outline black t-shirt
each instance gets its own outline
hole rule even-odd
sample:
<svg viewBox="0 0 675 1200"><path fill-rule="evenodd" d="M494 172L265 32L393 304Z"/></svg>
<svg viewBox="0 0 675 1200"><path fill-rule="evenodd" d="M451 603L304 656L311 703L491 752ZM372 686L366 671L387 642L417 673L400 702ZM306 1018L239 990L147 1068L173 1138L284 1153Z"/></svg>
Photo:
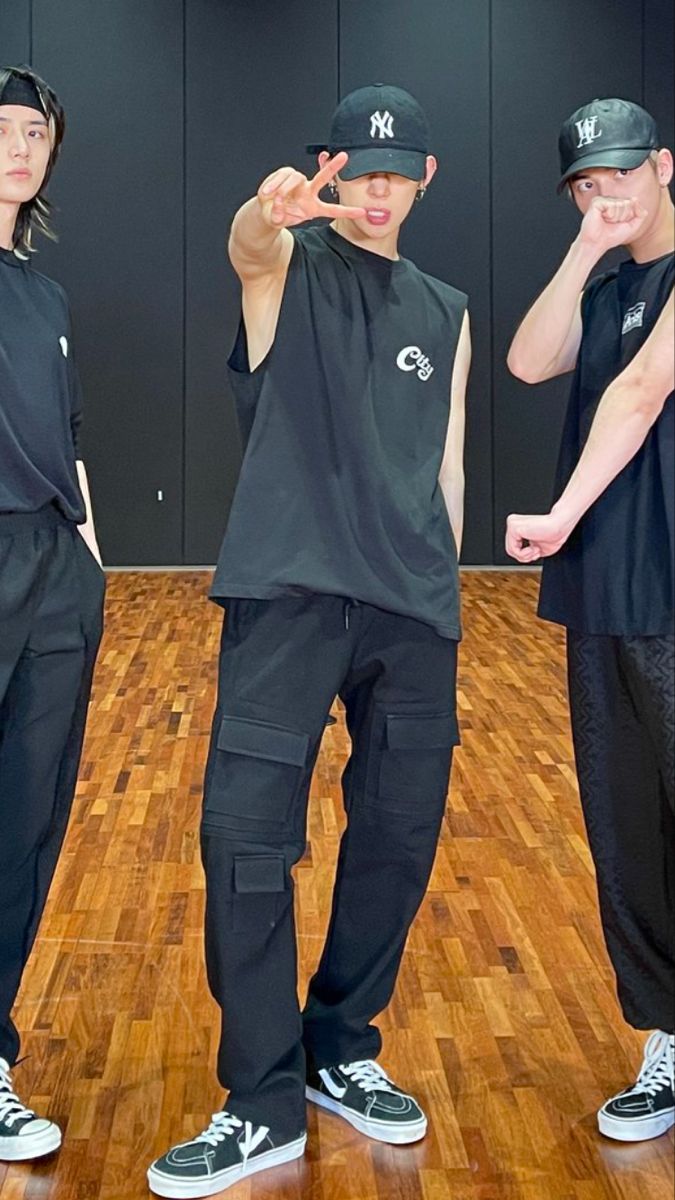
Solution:
<svg viewBox="0 0 675 1200"><path fill-rule="evenodd" d="M673 632L675 583L674 450L674 398L672 393L641 448L584 516L563 548L544 563L538 615L582 633L605 635L665 635ZM630 260L590 282L582 300L583 335L564 428L555 487L556 500L564 489L584 448L599 401L607 387L624 369L650 335L673 287L675 271L673 253L643 265Z"/></svg>
<svg viewBox="0 0 675 1200"><path fill-rule="evenodd" d="M77 478L76 459L81 410L80 391L72 353L70 320L66 295L58 284L37 272L9 251L0 247L0 512L34 512L51 503L57 506L66 518L78 523L85 521L85 509Z"/></svg>
<svg viewBox="0 0 675 1200"><path fill-rule="evenodd" d="M452 372L467 296L424 273L407 260L392 261L353 245L328 226L293 230L294 244L274 344L264 362L250 372L243 322L229 365L246 450L212 589L214 599L241 596L271 598L304 591L344 596L429 623L444 637L460 638L457 552L438 477L448 426Z"/></svg>

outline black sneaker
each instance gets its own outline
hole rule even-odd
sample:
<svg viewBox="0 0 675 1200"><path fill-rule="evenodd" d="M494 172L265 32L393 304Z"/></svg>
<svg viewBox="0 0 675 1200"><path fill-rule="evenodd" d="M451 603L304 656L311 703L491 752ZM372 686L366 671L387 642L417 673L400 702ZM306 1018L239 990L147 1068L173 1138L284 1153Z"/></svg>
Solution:
<svg viewBox="0 0 675 1200"><path fill-rule="evenodd" d="M306 1090L307 1099L342 1117L362 1133L378 1141L394 1144L405 1144L417 1141L425 1136L427 1129L427 1119L417 1102L394 1084L376 1062L367 1060L316 1071L309 1074Z"/></svg>
<svg viewBox="0 0 675 1200"><path fill-rule="evenodd" d="M642 1068L635 1084L606 1102L598 1113L599 1130L606 1136L620 1141L641 1141L657 1137L667 1132L675 1123L675 1036L657 1031L647 1040Z"/></svg>
<svg viewBox="0 0 675 1200"><path fill-rule="evenodd" d="M30 1161L51 1153L60 1147L62 1139L61 1131L57 1125L46 1119L38 1118L34 1112L26 1107L15 1094L8 1062L0 1057L0 1161L9 1162Z"/></svg>
<svg viewBox="0 0 675 1200"><path fill-rule="evenodd" d="M149 1187L156 1195L176 1200L212 1196L245 1178L258 1172L295 1160L303 1155L306 1143L306 1133L291 1142L275 1144L267 1127L251 1125L226 1112L214 1113L210 1127L191 1142L179 1144L153 1163L148 1170Z"/></svg>

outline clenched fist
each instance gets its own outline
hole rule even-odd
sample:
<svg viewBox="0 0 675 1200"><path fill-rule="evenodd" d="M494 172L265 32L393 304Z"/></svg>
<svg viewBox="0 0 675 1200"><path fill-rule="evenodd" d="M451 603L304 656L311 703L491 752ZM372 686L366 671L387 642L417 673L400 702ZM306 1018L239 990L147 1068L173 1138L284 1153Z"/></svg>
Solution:
<svg viewBox="0 0 675 1200"><path fill-rule="evenodd" d="M636 198L621 199L606 197L594 197L583 219L579 236L582 242L597 249L600 256L610 250L633 241L640 230L648 214Z"/></svg>
<svg viewBox="0 0 675 1200"><path fill-rule="evenodd" d="M289 166L282 167L268 176L259 189L257 194L264 220L273 228L287 228L318 217L358 219L365 216L365 209L321 202L319 193L348 161L348 153L342 152L330 159L318 173L311 179Z"/></svg>

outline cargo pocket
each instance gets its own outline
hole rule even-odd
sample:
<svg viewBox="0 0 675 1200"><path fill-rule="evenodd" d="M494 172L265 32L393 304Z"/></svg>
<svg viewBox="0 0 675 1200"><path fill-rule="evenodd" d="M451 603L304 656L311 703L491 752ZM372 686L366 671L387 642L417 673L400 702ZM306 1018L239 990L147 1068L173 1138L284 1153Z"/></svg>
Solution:
<svg viewBox="0 0 675 1200"><path fill-rule="evenodd" d="M217 737L217 747L204 801L204 826L243 831L253 836L259 833L277 831L287 824L304 777L310 743L310 735L254 719L226 716L221 721Z"/></svg>
<svg viewBox="0 0 675 1200"><path fill-rule="evenodd" d="M389 807L404 811L423 811L427 805L434 808L446 798L453 749L460 741L455 713L429 715L386 714L379 763L377 790L379 799Z"/></svg>
<svg viewBox="0 0 675 1200"><path fill-rule="evenodd" d="M243 855L234 857L233 900L233 933L251 933L256 931L260 934L275 927L278 919L288 905L291 893L286 884L285 860L283 855Z"/></svg>

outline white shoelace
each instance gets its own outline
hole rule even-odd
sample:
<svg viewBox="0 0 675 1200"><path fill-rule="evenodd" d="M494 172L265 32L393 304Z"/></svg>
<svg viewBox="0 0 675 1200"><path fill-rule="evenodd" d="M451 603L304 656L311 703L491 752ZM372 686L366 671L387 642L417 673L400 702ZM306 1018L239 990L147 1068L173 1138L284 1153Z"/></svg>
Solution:
<svg viewBox="0 0 675 1200"><path fill-rule="evenodd" d="M367 1060L339 1066L339 1070L356 1084L364 1091L374 1090L392 1092L391 1082L386 1074L374 1060Z"/></svg>
<svg viewBox="0 0 675 1200"><path fill-rule="evenodd" d="M246 1166L249 1156L269 1134L269 1128L262 1126L255 1130L251 1122L243 1122L236 1117L226 1112L220 1112L212 1115L211 1125L194 1141L205 1142L211 1146L216 1147L239 1129L244 1129L244 1139L240 1146L242 1154L242 1167Z"/></svg>
<svg viewBox="0 0 675 1200"><path fill-rule="evenodd" d="M629 1090L630 1094L637 1093L646 1093L652 1097L667 1087L674 1088L673 1078L675 1066L675 1036L666 1034L657 1030L649 1038L645 1046L643 1065L635 1085Z"/></svg>
<svg viewBox="0 0 675 1200"><path fill-rule="evenodd" d="M0 1120L11 1129L19 1119L31 1119L35 1118L35 1113L24 1105L14 1091L10 1072L5 1060L0 1060Z"/></svg>

